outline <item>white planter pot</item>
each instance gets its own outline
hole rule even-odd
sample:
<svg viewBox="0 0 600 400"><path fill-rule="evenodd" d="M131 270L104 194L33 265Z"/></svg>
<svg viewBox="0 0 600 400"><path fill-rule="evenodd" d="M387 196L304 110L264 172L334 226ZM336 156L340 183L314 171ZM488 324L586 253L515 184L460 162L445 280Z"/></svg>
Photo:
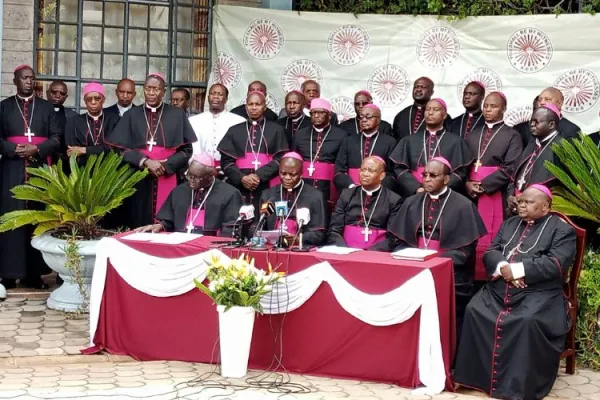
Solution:
<svg viewBox="0 0 600 400"><path fill-rule="evenodd" d="M226 311L224 306L217 306L219 318L220 351L221 359L221 373L222 377L239 378L244 377L247 372L248 362L252 337L255 315L255 310L251 307L233 307Z"/></svg>
<svg viewBox="0 0 600 400"><path fill-rule="evenodd" d="M70 312L77 311L83 302L83 297L80 292L77 283L75 282L70 270L65 267L66 258L64 249L67 244L65 240L58 239L47 233L32 239L31 243L33 247L41 252L44 260L51 269L57 272L64 281L62 285L51 293L47 301L47 306L52 309ZM88 294L90 293L91 282L95 263L96 247L99 241L99 240L92 241L78 241L79 253L83 258L81 267L83 278Z"/></svg>

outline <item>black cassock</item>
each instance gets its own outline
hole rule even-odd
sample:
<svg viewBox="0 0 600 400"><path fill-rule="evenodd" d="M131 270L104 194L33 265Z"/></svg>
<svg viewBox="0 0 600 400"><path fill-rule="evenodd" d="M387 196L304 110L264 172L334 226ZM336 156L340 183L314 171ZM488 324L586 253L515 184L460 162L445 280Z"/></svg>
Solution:
<svg viewBox="0 0 600 400"><path fill-rule="evenodd" d="M245 103L232 109L231 112L242 117L247 120L249 119L247 112ZM264 118L268 121L274 122L277 121L278 117L277 113L276 113L272 110L270 108L266 108L264 115Z"/></svg>
<svg viewBox="0 0 600 400"><path fill-rule="evenodd" d="M322 244L326 236L327 221L326 204L324 199L319 191L308 184L302 183L290 191L285 189L280 185L275 186L264 191L261 197L261 204L270 201L274 203L278 201L287 201L289 213L285 220L284 225L289 234L295 234L297 229L296 210L300 208L308 208L310 213L310 222L303 227L303 245L318 246ZM272 230L279 229L279 218L272 214L266 218L263 230ZM255 231L257 227L257 223L260 215L256 212L255 222L251 228L251 232Z"/></svg>
<svg viewBox="0 0 600 400"><path fill-rule="evenodd" d="M134 169L140 169L144 167L140 164L145 157L155 160L168 160L163 163L166 170L166 175L158 179L149 174L146 178L137 184L135 194L126 200L126 207L129 213L129 227L133 228L150 224L154 222L156 214L170 193L177 185L177 176L187 168L188 162L192 154L192 143L197 140L196 136L183 109L164 104L153 110L145 106L135 107L131 109L123 115L114 129L106 138L106 143L122 152L125 161Z"/></svg>
<svg viewBox="0 0 600 400"><path fill-rule="evenodd" d="M163 225L165 232L186 232L187 228L190 223L194 226L193 233L200 233L205 235L231 237L233 226L237 218L242 202L241 194L233 186L216 179L212 188L208 187L194 191L194 197L192 201L192 189L187 182L179 185L170 193L167 199L157 214L157 221ZM206 211L203 220L195 218L197 210Z"/></svg>
<svg viewBox="0 0 600 400"><path fill-rule="evenodd" d="M530 143L524 150L517 166L513 181L508 187L507 192L508 195L514 195L518 192L522 192L528 187L533 184L543 184L549 186L559 184L555 177L549 172L545 166L545 161L549 161L556 165L561 166L559 159L554 153L552 149L552 144L559 143L563 138L559 135L547 136L545 141L540 142L536 140Z"/></svg>
<svg viewBox="0 0 600 400"><path fill-rule="evenodd" d="M286 116L279 119L276 122L284 128L285 133L287 141L291 144L295 135L298 130L305 128L310 128L312 124L310 117L307 117L304 113L295 121L291 118Z"/></svg>
<svg viewBox="0 0 600 400"><path fill-rule="evenodd" d="M530 131L530 121L526 121L518 124L513 127L513 129L517 131L520 134L522 142L523 148L526 148L530 141L534 138Z"/></svg>
<svg viewBox="0 0 600 400"><path fill-rule="evenodd" d="M0 102L0 153L2 157L0 161L0 216L11 211L29 209L44 209L44 205L33 202L26 202L14 199L10 188L26 183L26 167L38 167L47 163L48 159L58 154L61 143L63 131L51 103L35 96L26 103L16 96L12 96ZM8 279L16 279L28 276L35 278L50 271L45 265L40 252L31 247L30 242L34 227L28 226L0 234L0 277ZM33 136L29 136L33 144L37 144L39 153L28 160L24 160L15 154L17 143L29 143L26 135L28 125Z"/></svg>
<svg viewBox="0 0 600 400"><path fill-rule="evenodd" d="M440 156L444 157L450 162L452 169L449 186L456 191L463 192L464 183L467 177L468 167L472 162L473 158L465 141L456 135L443 129L434 135L429 132L420 131L413 135L406 137L399 142L390 156L391 161L395 164L394 171L399 187L400 194L404 197L408 197L416 193L421 184L420 168L424 168L428 160Z"/></svg>
<svg viewBox="0 0 600 400"><path fill-rule="evenodd" d="M335 174L335 164L337 156L343 142L349 135L347 132L337 127L331 125L320 132L316 131L313 127L305 128L298 131L294 139L292 148L302 156L304 161L303 178L306 183L321 191L326 200L336 201L339 195L334 185L333 181ZM313 162L315 169L312 176L310 168Z"/></svg>
<svg viewBox="0 0 600 400"><path fill-rule="evenodd" d="M229 183L239 190L245 204L251 204L258 210L259 202L262 191L277 183L280 159L283 154L290 149L282 127L276 123L263 119L255 125L248 121L232 126L227 132L216 149L221 153L221 168L227 178ZM241 182L243 177L255 173L260 179L260 183L255 191L250 191L243 186ZM260 163L253 163L257 158Z"/></svg>
<svg viewBox="0 0 600 400"><path fill-rule="evenodd" d="M344 130L348 132L348 134L355 134L357 135L361 133L360 128L360 124L356 117L345 121L340 124L339 127ZM381 119L379 127L379 131L380 133L393 136L392 128L391 124L386 121L382 120Z"/></svg>
<svg viewBox="0 0 600 400"><path fill-rule="evenodd" d="M458 134L462 138L466 140L472 132L476 132L486 125L481 110L477 111L477 112L471 113L466 112L457 117L453 119L449 125L449 131L453 133Z"/></svg>
<svg viewBox="0 0 600 400"><path fill-rule="evenodd" d="M403 138L414 134L425 129L425 106L420 106L413 104L400 111L395 117L392 126L392 133L398 143ZM444 124L445 128L449 128L452 121L451 115L447 115Z"/></svg>
<svg viewBox="0 0 600 400"><path fill-rule="evenodd" d="M386 135L378 133L369 137L363 134L347 136L341 146L336 158L334 183L340 193L353 184L360 185L359 176L359 170L362 164L363 159L370 156L378 156L386 161L386 171L390 171L389 172L383 182L384 186L393 190L396 183L393 174L393 164L389 158L396 145L395 139L390 135Z"/></svg>
<svg viewBox="0 0 600 400"><path fill-rule="evenodd" d="M576 236L574 230L557 216L548 215L528 224L517 216L505 221L484 258L486 269L490 278L501 261L524 264L526 289L517 289L508 284L501 278L487 283L472 300L466 310L461 340L458 349L454 379L458 383L487 392L491 397L505 399L541 399L549 393L553 385L558 371L560 358L571 323L567 298L562 294L566 274L573 261L576 251ZM514 257L509 257L511 252L520 243L520 251L514 251Z"/></svg>
<svg viewBox="0 0 600 400"><path fill-rule="evenodd" d="M86 114L77 115L67 120L65 132L65 142L66 146L86 147L86 154L78 156L78 163L85 166L88 156L94 154L98 155L111 149L105 142L105 138L113 131L120 119L119 116L112 113L104 114L96 119L86 113Z"/></svg>
<svg viewBox="0 0 600 400"><path fill-rule="evenodd" d="M595 132L590 134L589 133L589 137L600 149L600 132Z"/></svg>
<svg viewBox="0 0 600 400"><path fill-rule="evenodd" d="M368 249L380 241L389 240L388 221L396 216L403 202L402 198L392 191L382 186L370 195L360 186L352 188L343 190L332 214L327 237L327 243L332 245L364 248ZM364 234L365 222L367 222L369 230L374 231L366 239L360 234ZM345 240L349 239L350 243Z"/></svg>
<svg viewBox="0 0 600 400"><path fill-rule="evenodd" d="M459 332L465 308L472 296L476 245L478 240L487 233L485 226L474 204L466 197L450 189L446 189L444 193L440 194L436 200L425 193L419 193L406 199L396 217L389 221L388 229L391 239L383 246L379 246L379 250L396 251L407 247L424 248L426 243L428 248L434 249L439 245L439 256L451 258L453 263L456 298L457 332Z"/></svg>
<svg viewBox="0 0 600 400"><path fill-rule="evenodd" d="M581 131L580 127L569 120L563 117L559 122L558 131L563 138L572 139L578 137ZM521 133L524 149L530 143L535 141L535 136L532 135L530 129L530 123L531 122L528 121L515 125L514 129Z"/></svg>

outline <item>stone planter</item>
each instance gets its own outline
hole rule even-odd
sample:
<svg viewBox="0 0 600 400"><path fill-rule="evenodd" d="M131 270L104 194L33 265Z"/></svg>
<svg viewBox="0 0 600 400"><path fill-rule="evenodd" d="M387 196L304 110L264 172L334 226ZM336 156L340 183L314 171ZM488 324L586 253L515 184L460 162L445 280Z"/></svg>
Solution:
<svg viewBox="0 0 600 400"><path fill-rule="evenodd" d="M83 302L83 297L79 291L79 287L75 281L70 270L65 267L66 256L64 251L67 241L53 237L49 234L44 234L32 239L31 243L33 247L41 252L44 260L51 269L57 272L64 281L62 285L51 293L47 301L47 306L52 309L70 312L77 311ZM96 247L100 240L92 241L82 241L78 242L79 248L79 254L83 257L81 268L85 285L89 295L95 262Z"/></svg>

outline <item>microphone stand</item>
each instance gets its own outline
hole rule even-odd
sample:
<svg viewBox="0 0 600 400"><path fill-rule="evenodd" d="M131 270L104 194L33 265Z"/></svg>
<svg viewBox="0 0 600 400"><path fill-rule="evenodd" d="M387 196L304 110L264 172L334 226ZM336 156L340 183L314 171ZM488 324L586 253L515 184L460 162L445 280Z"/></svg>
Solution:
<svg viewBox="0 0 600 400"><path fill-rule="evenodd" d="M266 250L266 246L265 245L260 243L261 242L262 236L263 227L266 222L267 217L266 214L262 221L260 221L254 233L253 239L256 238L260 239L258 244L251 244L249 247L250 250L262 251Z"/></svg>
<svg viewBox="0 0 600 400"><path fill-rule="evenodd" d="M280 219L279 228L279 237L277 243L275 247L275 251L285 251L287 250L284 245L283 231L284 219L285 218L283 215L277 217Z"/></svg>
<svg viewBox="0 0 600 400"><path fill-rule="evenodd" d="M241 236L240 232L243 226L243 220L240 216L234 223L232 229L232 241L230 242L225 246L223 246L223 248L228 249L233 249L235 248L242 247L245 241L242 238L242 234ZM238 221L239 223L239 229L238 226Z"/></svg>
<svg viewBox="0 0 600 400"><path fill-rule="evenodd" d="M293 248L292 249L293 252L307 252L311 250L308 246L306 247L303 246L303 236L304 224L300 224L299 228L295 236L294 237L294 243L296 239L296 237L299 237L299 244L297 247Z"/></svg>

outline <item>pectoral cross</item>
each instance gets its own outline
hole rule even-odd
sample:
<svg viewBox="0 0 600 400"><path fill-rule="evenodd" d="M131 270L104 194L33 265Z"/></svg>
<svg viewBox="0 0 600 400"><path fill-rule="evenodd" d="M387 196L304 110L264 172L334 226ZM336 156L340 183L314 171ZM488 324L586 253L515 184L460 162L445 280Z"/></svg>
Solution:
<svg viewBox="0 0 600 400"><path fill-rule="evenodd" d="M255 159L252 163L254 167L255 170L257 170L261 164L261 162L257 159Z"/></svg>
<svg viewBox="0 0 600 400"><path fill-rule="evenodd" d="M517 181L518 189L521 190L522 190L523 186L525 185L526 181L524 176L523 176Z"/></svg>
<svg viewBox="0 0 600 400"><path fill-rule="evenodd" d="M315 170L314 164L311 163L309 167L307 169L310 177L312 177Z"/></svg>
<svg viewBox="0 0 600 400"><path fill-rule="evenodd" d="M366 227L360 232L364 234L364 241L367 242L369 241L369 234L370 236L373 232Z"/></svg>
<svg viewBox="0 0 600 400"><path fill-rule="evenodd" d="M477 172L478 172L479 167L483 166L482 165L481 160L477 160L477 162L475 162L474 167L474 171Z"/></svg>
<svg viewBox="0 0 600 400"><path fill-rule="evenodd" d="M26 134L25 132L25 137L26 135L28 139L28 143L31 143L32 141L32 137L36 135L35 134L31 132L31 131L28 127Z"/></svg>
<svg viewBox="0 0 600 400"><path fill-rule="evenodd" d="M153 146L157 144L157 142L153 139L155 138L151 138L147 143L149 146L149 151L152 152L153 148Z"/></svg>
<svg viewBox="0 0 600 400"><path fill-rule="evenodd" d="M193 223L189 223L186 227L187 232L188 234L192 233L193 229L194 231L195 225L194 227Z"/></svg>

